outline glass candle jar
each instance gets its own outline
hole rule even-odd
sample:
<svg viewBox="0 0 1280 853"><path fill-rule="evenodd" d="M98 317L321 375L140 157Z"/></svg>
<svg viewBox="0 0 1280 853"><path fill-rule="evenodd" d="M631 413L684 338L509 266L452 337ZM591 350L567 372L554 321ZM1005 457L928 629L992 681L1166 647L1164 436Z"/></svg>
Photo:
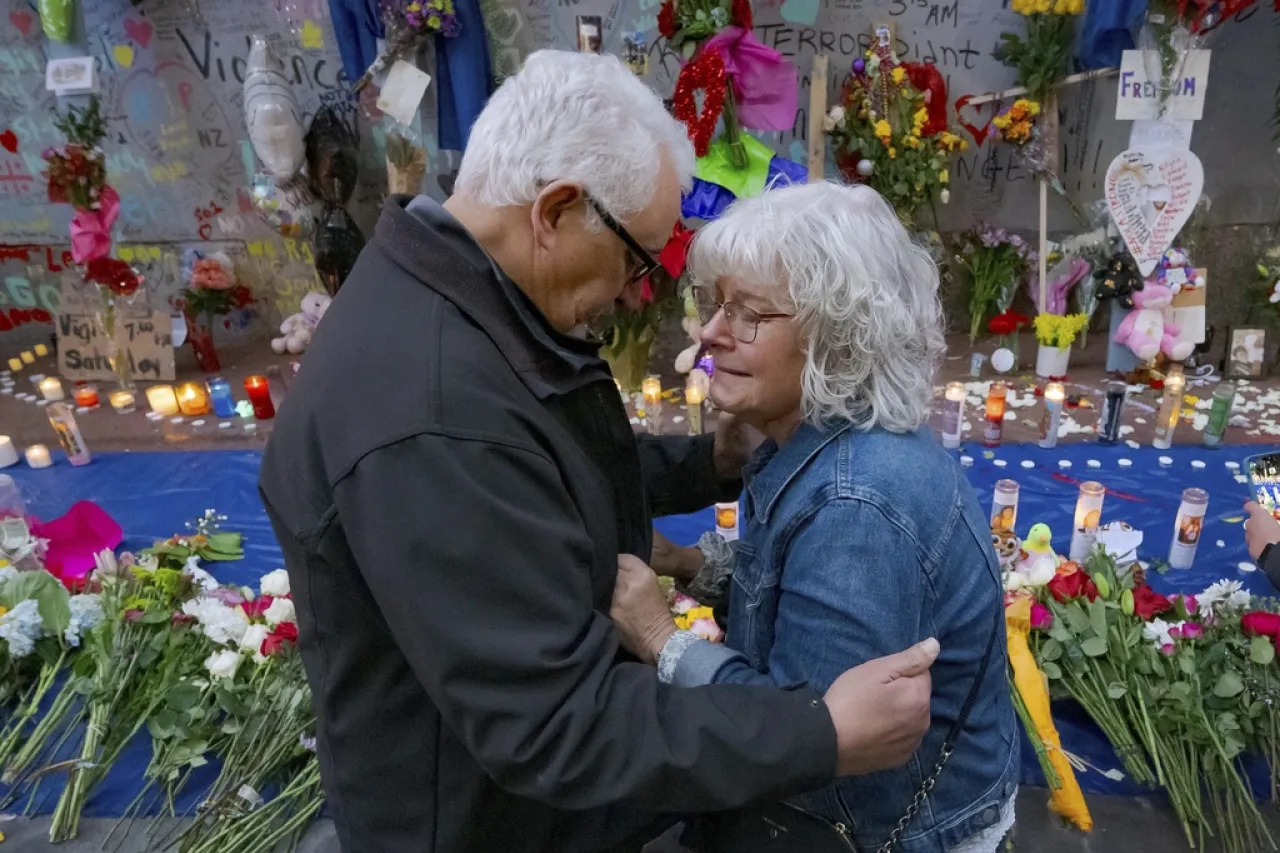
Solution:
<svg viewBox="0 0 1280 853"><path fill-rule="evenodd" d="M1093 547L1097 530L1100 524L1101 514L1105 496L1105 487L1100 483L1093 481L1087 481L1080 484L1074 520L1074 525L1069 554L1070 559L1077 562L1084 561Z"/></svg>
<svg viewBox="0 0 1280 853"><path fill-rule="evenodd" d="M207 384L214 411L220 418L231 418L236 416L236 405L229 382L220 376L208 380Z"/></svg>
<svg viewBox="0 0 1280 853"><path fill-rule="evenodd" d="M78 466L87 464L93 459L80 432L71 406L62 402L54 402L47 407L47 412L50 422L71 465Z"/></svg>
<svg viewBox="0 0 1280 853"><path fill-rule="evenodd" d="M172 386L166 384L149 387L146 391L147 398L152 411L166 417L176 416L179 412L179 406L176 394Z"/></svg>
<svg viewBox="0 0 1280 853"><path fill-rule="evenodd" d="M992 530L1013 532L1015 528L1020 488L1016 481L1009 479L1002 479L995 484L994 494L990 522Z"/></svg>
<svg viewBox="0 0 1280 853"><path fill-rule="evenodd" d="M1184 570L1192 567L1203 529L1204 520L1207 512L1208 494L1205 490L1193 487L1184 490L1177 515L1168 561L1172 569Z"/></svg>
<svg viewBox="0 0 1280 853"><path fill-rule="evenodd" d="M96 386L91 384L77 387L74 392L74 398L77 405L84 408L92 409L97 408L100 404L99 395Z"/></svg>
<svg viewBox="0 0 1280 853"><path fill-rule="evenodd" d="M1180 415L1185 387L1185 378L1181 370L1181 366L1177 365L1165 378L1162 402L1157 416L1153 446L1158 449L1167 449L1171 447L1172 441Z"/></svg>
<svg viewBox="0 0 1280 853"><path fill-rule="evenodd" d="M176 393L178 406L182 414L186 416L198 416L208 413L210 409L209 397L202 382L185 382L179 386Z"/></svg>
<svg viewBox="0 0 1280 853"><path fill-rule="evenodd" d="M253 375L245 378L244 387L252 406L254 415L257 420L267 420L275 417L275 409L271 399L269 386L267 378L262 375Z"/></svg>
<svg viewBox="0 0 1280 853"><path fill-rule="evenodd" d="M112 408L119 414L128 414L134 412L136 408L136 395L132 390L124 389L119 389L110 392L108 396Z"/></svg>
<svg viewBox="0 0 1280 853"><path fill-rule="evenodd" d="M1049 382L1044 391L1044 399L1045 407L1041 422L1041 427L1039 447L1049 449L1056 447L1063 408L1065 403L1065 386L1059 382Z"/></svg>
<svg viewBox="0 0 1280 853"><path fill-rule="evenodd" d="M944 395L942 418L941 440L944 448L949 449L956 449L960 447L962 438L962 425L966 394L963 382L953 381L947 385Z"/></svg>

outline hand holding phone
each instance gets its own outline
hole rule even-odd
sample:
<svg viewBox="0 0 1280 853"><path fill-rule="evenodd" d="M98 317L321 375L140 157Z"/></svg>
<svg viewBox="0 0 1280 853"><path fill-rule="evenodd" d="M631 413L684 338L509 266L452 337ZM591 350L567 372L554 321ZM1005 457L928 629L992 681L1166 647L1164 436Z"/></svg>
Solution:
<svg viewBox="0 0 1280 853"><path fill-rule="evenodd" d="M1280 520L1280 451L1251 457L1245 461L1245 467L1254 501L1272 514L1273 518Z"/></svg>

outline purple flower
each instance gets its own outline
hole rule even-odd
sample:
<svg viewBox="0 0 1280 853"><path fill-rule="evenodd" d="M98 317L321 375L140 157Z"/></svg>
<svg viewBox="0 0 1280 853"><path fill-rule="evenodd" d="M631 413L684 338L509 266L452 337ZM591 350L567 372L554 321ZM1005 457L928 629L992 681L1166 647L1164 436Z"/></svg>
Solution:
<svg viewBox="0 0 1280 853"><path fill-rule="evenodd" d="M444 36L450 38L455 37L461 32L461 26L455 15L448 14L444 17L441 31Z"/></svg>
<svg viewBox="0 0 1280 853"><path fill-rule="evenodd" d="M244 603L245 599L236 589L227 587L220 587L207 594L207 597L214 599L229 607L235 607Z"/></svg>
<svg viewBox="0 0 1280 853"><path fill-rule="evenodd" d="M705 353L697 360L696 367L704 371L709 377L714 375L715 371L713 358L709 353Z"/></svg>

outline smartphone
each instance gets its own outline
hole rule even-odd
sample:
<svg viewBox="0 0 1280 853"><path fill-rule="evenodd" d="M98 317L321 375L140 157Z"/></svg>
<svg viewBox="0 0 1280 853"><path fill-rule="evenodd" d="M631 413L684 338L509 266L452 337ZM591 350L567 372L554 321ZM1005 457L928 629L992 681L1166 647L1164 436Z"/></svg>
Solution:
<svg viewBox="0 0 1280 853"><path fill-rule="evenodd" d="M1245 462L1246 472L1255 501L1271 512L1274 517L1280 520L1280 451L1250 457Z"/></svg>

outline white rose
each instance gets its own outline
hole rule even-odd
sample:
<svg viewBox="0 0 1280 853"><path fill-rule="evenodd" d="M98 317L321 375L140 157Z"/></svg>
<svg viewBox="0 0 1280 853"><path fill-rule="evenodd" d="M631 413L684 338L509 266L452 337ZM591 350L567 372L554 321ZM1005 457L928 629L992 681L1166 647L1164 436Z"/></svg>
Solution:
<svg viewBox="0 0 1280 853"><path fill-rule="evenodd" d="M213 679L233 679L242 659L239 651L225 650L212 654L205 662L205 667Z"/></svg>
<svg viewBox="0 0 1280 853"><path fill-rule="evenodd" d="M261 594L281 598L289 595L291 591L287 571L283 569L277 569L263 576L260 582L260 588Z"/></svg>
<svg viewBox="0 0 1280 853"><path fill-rule="evenodd" d="M845 116L845 109L841 106L837 105L830 110L828 115L834 123L839 123L843 121Z"/></svg>
<svg viewBox="0 0 1280 853"><path fill-rule="evenodd" d="M269 625L274 626L281 623L287 622L291 623L296 621L295 609L292 601L284 598L275 598L263 615Z"/></svg>
<svg viewBox="0 0 1280 853"><path fill-rule="evenodd" d="M256 662L261 662L266 659L261 653L262 645L271 631L266 625L252 624L246 630L239 644L241 649L250 653Z"/></svg>

